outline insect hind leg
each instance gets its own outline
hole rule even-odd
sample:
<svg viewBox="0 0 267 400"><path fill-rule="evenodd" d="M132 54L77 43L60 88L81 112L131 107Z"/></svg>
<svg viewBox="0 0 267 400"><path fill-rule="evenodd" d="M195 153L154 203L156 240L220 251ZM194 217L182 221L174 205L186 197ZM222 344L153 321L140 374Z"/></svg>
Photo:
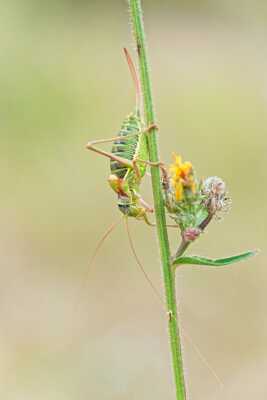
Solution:
<svg viewBox="0 0 267 400"><path fill-rule="evenodd" d="M91 151L95 152L110 159L118 162L124 166L134 170L138 177L139 171L138 166L132 161L122 157L120 157L112 153L98 148L96 145L110 142L114 142L116 140L122 139L122 137L121 136L117 136L109 139L102 139L98 140L90 141L86 144L86 148ZM132 136L137 136L141 134L141 132L135 132L137 133L130 134L127 136L128 138Z"/></svg>
<svg viewBox="0 0 267 400"><path fill-rule="evenodd" d="M97 153L110 159L118 162L124 166L133 169L133 163L127 159L122 157L117 156L110 152L108 152L98 148L99 147L95 147L95 143L98 143L98 141L93 141L95 142L91 142L87 143L86 147L87 149ZM102 139L100 142L104 143L103 142Z"/></svg>

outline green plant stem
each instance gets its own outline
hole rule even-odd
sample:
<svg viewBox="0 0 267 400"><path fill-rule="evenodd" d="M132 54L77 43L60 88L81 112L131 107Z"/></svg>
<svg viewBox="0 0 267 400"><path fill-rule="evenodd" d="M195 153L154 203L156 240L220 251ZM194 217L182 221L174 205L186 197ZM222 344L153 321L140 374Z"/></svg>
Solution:
<svg viewBox="0 0 267 400"><path fill-rule="evenodd" d="M151 167L151 174L154 202L155 214L160 251L162 265L168 315L168 324L172 357L172 362L176 388L176 400L186 400L186 394L183 367L181 349L181 345L177 320L177 309L175 289L175 274L173 273L170 258L170 250L166 222L164 203L161 187L160 171L158 167ZM141 4L141 0L129 0L131 17L138 56L139 64L140 77L144 107L144 115L147 126L155 124L155 119L148 62L146 53L145 38ZM159 159L157 130L154 128L149 131L147 138L150 161L158 163Z"/></svg>

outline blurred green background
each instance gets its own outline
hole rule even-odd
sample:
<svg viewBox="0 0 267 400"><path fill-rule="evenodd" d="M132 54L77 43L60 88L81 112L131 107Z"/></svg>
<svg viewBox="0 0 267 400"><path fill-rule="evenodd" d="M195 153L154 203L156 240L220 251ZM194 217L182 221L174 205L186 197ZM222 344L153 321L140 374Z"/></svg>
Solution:
<svg viewBox="0 0 267 400"><path fill-rule="evenodd" d="M109 225L120 219L115 196L106 183L110 168L107 160L85 150L85 144L89 139L112 137L134 104L133 87L122 52L122 46L132 46L126 1L11 1L0 4L0 138L1 216L0 339L0 398L7 400L97 400L174 399L169 359L165 314L132 257L123 224L119 225L102 248L86 279L86 271L97 242ZM191 400L267 399L267 349L266 288L267 278L265 249L266 219L267 48L266 41L267 4L260 1L166 1L144 0L145 18L158 120L160 125L161 158L169 163L172 150L192 161L200 176L218 175L226 179L233 202L232 211L219 223L214 223L194 247L193 253L218 257L259 247L263 251L255 259L220 270L187 266L179 271L177 279L188 392ZM155 286L162 289L157 243L154 232L139 222L131 221L131 230L137 251ZM199 350L225 385L220 386L199 355ZM144 196L151 201L150 185L148 179ZM172 247L177 246L177 235L171 232Z"/></svg>

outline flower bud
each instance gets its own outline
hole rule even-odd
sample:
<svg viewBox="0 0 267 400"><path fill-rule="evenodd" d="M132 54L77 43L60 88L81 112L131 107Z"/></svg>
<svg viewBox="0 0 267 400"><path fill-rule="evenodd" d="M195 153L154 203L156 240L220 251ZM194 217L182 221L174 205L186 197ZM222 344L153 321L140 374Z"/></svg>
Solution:
<svg viewBox="0 0 267 400"><path fill-rule="evenodd" d="M183 238L185 242L191 242L197 239L202 231L198 228L192 228L188 227L190 228L186 228L182 234Z"/></svg>

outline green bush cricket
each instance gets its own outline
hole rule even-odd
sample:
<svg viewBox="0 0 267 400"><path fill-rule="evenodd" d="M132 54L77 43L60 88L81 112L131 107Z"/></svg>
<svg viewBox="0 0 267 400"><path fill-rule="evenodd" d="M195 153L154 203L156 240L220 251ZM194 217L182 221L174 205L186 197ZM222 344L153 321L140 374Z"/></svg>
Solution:
<svg viewBox="0 0 267 400"><path fill-rule="evenodd" d="M155 125L145 128L141 102L141 92L139 79L133 62L127 50L124 49L125 56L135 85L136 95L136 107L135 111L129 114L123 121L117 136L109 139L92 141L87 144L86 148L110 159L110 166L111 174L108 179L110 186L118 194L118 200L117 202L119 210L126 216L135 218L139 220L144 220L147 224L151 225L147 217L147 213L152 213L154 209L145 202L140 193L140 184L146 172L147 165L155 165L148 161L148 152L146 139L146 135ZM113 142L111 152L107 152L94 146L105 142Z"/></svg>

